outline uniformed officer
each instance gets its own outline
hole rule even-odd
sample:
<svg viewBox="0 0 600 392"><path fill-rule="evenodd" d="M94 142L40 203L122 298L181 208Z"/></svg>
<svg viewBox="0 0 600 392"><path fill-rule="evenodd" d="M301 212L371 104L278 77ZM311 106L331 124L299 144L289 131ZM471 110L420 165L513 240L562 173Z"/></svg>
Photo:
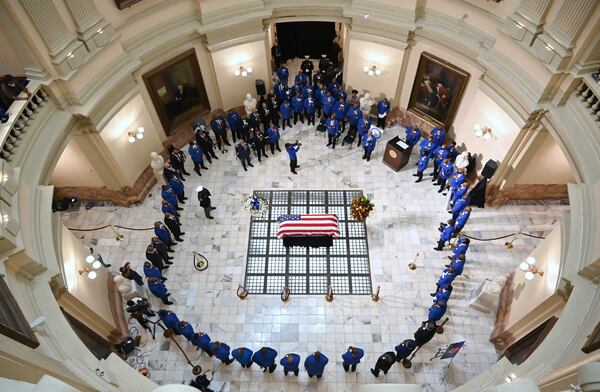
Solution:
<svg viewBox="0 0 600 392"><path fill-rule="evenodd" d="M370 160L371 154L374 150L377 142L376 138L373 136L371 131L369 131L368 134L367 138L364 139L363 144L364 154L362 158L367 160L367 162Z"/></svg>
<svg viewBox="0 0 600 392"><path fill-rule="evenodd" d="M275 358L277 357L277 351L272 348L268 347L262 347L260 350L256 351L252 357L253 362L263 369L263 373L269 370L269 373L273 373L277 366L275 362Z"/></svg>
<svg viewBox="0 0 600 392"><path fill-rule="evenodd" d="M170 260L174 258L170 256L167 254L170 252L174 252L174 250L172 249L168 249L166 245L157 237L155 236L151 238L150 246L151 244L158 252L161 256L165 264L171 264L173 263L168 260Z"/></svg>
<svg viewBox="0 0 600 392"><path fill-rule="evenodd" d="M454 166L447 157L441 164L439 168L438 179L438 184L440 187L437 193L440 193L444 191L447 181L452 175L454 170Z"/></svg>
<svg viewBox="0 0 600 392"><path fill-rule="evenodd" d="M447 307L445 302L443 301L438 301L431 306L428 312L428 320L433 321L439 321L444 315L446 311Z"/></svg>
<svg viewBox="0 0 600 392"><path fill-rule="evenodd" d="M213 354L210 348L211 339L209 335L205 333L201 332L198 332L194 334L191 343L197 347L196 350L201 349L207 354L212 357L214 355Z"/></svg>
<svg viewBox="0 0 600 392"><path fill-rule="evenodd" d="M383 98L385 99L379 101L377 105L378 116L377 125L379 127L382 129L385 129L386 121L390 108L390 104L387 98Z"/></svg>
<svg viewBox="0 0 600 392"><path fill-rule="evenodd" d="M444 226L442 230L441 231L440 236L437 247L432 248L437 251L442 251L444 246L446 242L451 240L453 233L455 229L453 220L450 220L448 224Z"/></svg>
<svg viewBox="0 0 600 392"><path fill-rule="evenodd" d="M349 125L349 133L353 132L356 134L358 130L358 123L363 115L359 103L355 102L353 104L349 104L350 108L347 113L347 118Z"/></svg>
<svg viewBox="0 0 600 392"><path fill-rule="evenodd" d="M295 376L298 376L299 371L300 355L293 353L289 353L280 359L280 365L283 367L284 373L287 376L289 372L293 372Z"/></svg>
<svg viewBox="0 0 600 392"><path fill-rule="evenodd" d="M180 335L181 333L178 327L180 321L177 315L172 311L164 309L159 309L157 313L159 318L163 323L167 329L171 329L176 335Z"/></svg>
<svg viewBox="0 0 600 392"><path fill-rule="evenodd" d="M297 153L299 150L301 146L298 142L294 143L287 143L285 144L285 148L288 153L290 160L290 169L293 174L297 174L296 170L294 170L300 166L297 163Z"/></svg>
<svg viewBox="0 0 600 392"><path fill-rule="evenodd" d="M322 108L323 116L325 120L329 119L332 113L334 112L335 102L334 98L332 96L330 91L327 91L325 95L325 96L322 97Z"/></svg>
<svg viewBox="0 0 600 392"><path fill-rule="evenodd" d="M424 321L414 334L414 339L417 347L421 347L432 339L435 335L437 327L436 323L432 321Z"/></svg>
<svg viewBox="0 0 600 392"><path fill-rule="evenodd" d="M294 126L295 126L299 118L301 123L304 123L304 103L300 92L296 92L296 96L292 97L291 106L293 112L293 116Z"/></svg>
<svg viewBox="0 0 600 392"><path fill-rule="evenodd" d="M208 130L204 127L201 127L196 133L196 141L199 146L204 153L209 163L212 163L211 156L215 159L218 159L214 151L214 143L210 137Z"/></svg>
<svg viewBox="0 0 600 392"><path fill-rule="evenodd" d="M453 269L456 276L458 276L462 275L466 261L466 257L465 254L460 254L457 259L451 260L451 261L449 265L447 265L448 268L452 268ZM441 298L442 294L442 292L439 297ZM438 298L438 296L436 293L436 298Z"/></svg>
<svg viewBox="0 0 600 392"><path fill-rule="evenodd" d="M164 260L159 251L152 246L153 245L148 245L146 249L145 255L147 260L151 262L154 266L160 270L164 270L165 269L169 267L163 264ZM170 264L174 264L171 262L167 263ZM141 277L140 280L141 282Z"/></svg>
<svg viewBox="0 0 600 392"><path fill-rule="evenodd" d="M167 278L163 277L163 276L159 268L158 268L148 261L145 261L143 265L143 271L145 276L148 277L153 277L162 281L163 282L167 280Z"/></svg>
<svg viewBox="0 0 600 392"><path fill-rule="evenodd" d="M455 228L453 235L455 237L459 234L464 227L468 220L470 216L472 209L470 206L466 206L462 211L460 211L456 219Z"/></svg>
<svg viewBox="0 0 600 392"><path fill-rule="evenodd" d="M182 204L185 204L185 200L187 200L187 197L185 197L185 189L183 184L180 178L176 176L173 176L169 181L169 185L174 192L175 192L178 202Z"/></svg>
<svg viewBox="0 0 600 392"><path fill-rule="evenodd" d="M253 132L251 141L252 147L255 151L257 155L258 161L261 162L261 156L268 157L266 153L266 142L264 134L260 128L255 128Z"/></svg>
<svg viewBox="0 0 600 392"><path fill-rule="evenodd" d="M349 346L347 352L342 355L343 363L343 367L346 372L350 370L355 373L357 365L364 355L364 350L357 347Z"/></svg>
<svg viewBox="0 0 600 392"><path fill-rule="evenodd" d="M338 138L340 134L340 126L339 121L335 118L335 114L331 113L328 120L325 123L327 131L328 137L328 143L326 146L332 145L332 148L335 149L335 145Z"/></svg>
<svg viewBox="0 0 600 392"><path fill-rule="evenodd" d="M413 146L417 144L420 140L421 136L419 129L417 127L410 125L406 130L406 142L409 146Z"/></svg>
<svg viewBox="0 0 600 392"><path fill-rule="evenodd" d="M268 107L267 103L263 102L261 105L260 110L260 121L262 122L264 129L267 129L270 123L273 122L272 117L271 111Z"/></svg>
<svg viewBox="0 0 600 392"><path fill-rule="evenodd" d="M280 133L278 128L275 124L271 123L268 129L268 140L270 147L271 152L274 156L275 147L277 150L281 152L279 145Z"/></svg>
<svg viewBox="0 0 600 392"><path fill-rule="evenodd" d="M445 137L445 132L443 127L440 128L436 127L432 130L431 135L433 139L433 148L434 148L442 144L443 144Z"/></svg>
<svg viewBox="0 0 600 392"><path fill-rule="evenodd" d="M340 98L335 104L334 113L335 111L335 116L338 121L340 124L340 131L343 132L345 131L346 122L348 110L348 106L343 98Z"/></svg>
<svg viewBox="0 0 600 392"><path fill-rule="evenodd" d="M432 182L437 180L438 179L439 167L446 158L447 158L448 152L445 144L442 144L442 145L435 148L433 152L434 168L432 175Z"/></svg>
<svg viewBox="0 0 600 392"><path fill-rule="evenodd" d="M362 145L362 141L363 139L367 137L372 124L371 118L369 117L368 113L363 113L361 118L358 122L357 124L358 132L358 136L357 147Z"/></svg>
<svg viewBox="0 0 600 392"><path fill-rule="evenodd" d="M200 168L207 170L209 169L204 165L203 159L204 153L198 144L193 141L190 141L189 144L188 152L191 158L194 165L194 170L200 177L201 175Z"/></svg>
<svg viewBox="0 0 600 392"><path fill-rule="evenodd" d="M416 164L417 168L417 173L412 175L417 177L419 178L415 181L417 183L422 181L424 171L425 171L428 165L429 157L428 153L422 152L421 151L421 155L419 159Z"/></svg>
<svg viewBox="0 0 600 392"><path fill-rule="evenodd" d="M312 92L310 92L307 97L304 101L303 106L304 104L304 109L307 119L308 125L315 125L315 114L317 107L317 103L315 99Z"/></svg>
<svg viewBox="0 0 600 392"><path fill-rule="evenodd" d="M231 146L227 138L227 134L226 133L227 127L226 123L224 119L221 115L216 115L212 120L210 124L215 136L218 147L220 151L222 146L222 140L227 146Z"/></svg>
<svg viewBox="0 0 600 392"><path fill-rule="evenodd" d="M420 144L420 153L422 154L424 153L431 157L432 153L433 143L433 138L434 137L430 136L427 139L423 139Z"/></svg>
<svg viewBox="0 0 600 392"><path fill-rule="evenodd" d="M396 357L394 352L390 351L383 354L379 357L375 365L375 368L371 368L371 373L377 378L382 370L385 376L396 360Z"/></svg>
<svg viewBox="0 0 600 392"><path fill-rule="evenodd" d="M279 80L287 85L289 77L289 71L285 63L282 63L277 69L277 73Z"/></svg>
<svg viewBox="0 0 600 392"><path fill-rule="evenodd" d="M238 145L237 143L235 150L236 150L236 157L241 161L244 171L248 171L247 170L246 164L247 165L251 167L255 167L254 166L251 162L251 151L250 147L245 141L241 141Z"/></svg>
<svg viewBox="0 0 600 392"><path fill-rule="evenodd" d="M318 351L310 355L306 358L304 362L304 366L310 378L314 377L321 378L325 368L329 360L325 355Z"/></svg>
<svg viewBox="0 0 600 392"><path fill-rule="evenodd" d="M470 198L467 192L463 197L455 201L454 203L451 211L452 215L452 219L455 220L458 216L459 213L469 205Z"/></svg>
<svg viewBox="0 0 600 392"><path fill-rule="evenodd" d="M304 75L306 79L308 84L312 84L312 72L314 68L314 63L310 60L308 55L303 56L305 59L301 64L300 68Z"/></svg>
<svg viewBox="0 0 600 392"><path fill-rule="evenodd" d="M315 88L319 88L320 83L321 84L324 84L323 77L323 76L320 69L316 69L313 76L313 83L315 87Z"/></svg>
<svg viewBox="0 0 600 392"><path fill-rule="evenodd" d="M286 124L290 127L292 127L290 119L291 119L292 113L292 109L288 99L286 98L283 102L280 107L280 111L282 122L282 129L285 130Z"/></svg>
<svg viewBox="0 0 600 392"><path fill-rule="evenodd" d="M214 356L226 365L230 364L235 361L233 358L229 358L230 351L230 347L226 344L221 342L216 341L211 343L210 344L210 349Z"/></svg>
<svg viewBox="0 0 600 392"><path fill-rule="evenodd" d="M181 330L181 335L182 335L191 342L193 338L194 334L194 331L192 326L189 322L181 320L178 325L180 332Z"/></svg>
<svg viewBox="0 0 600 392"><path fill-rule="evenodd" d="M274 93L279 101L280 102L284 99L286 98L287 83L286 81L282 81L281 83L275 85L274 88Z"/></svg>
<svg viewBox="0 0 600 392"><path fill-rule="evenodd" d="M253 351L245 347L241 347L231 351L231 356L240 363L243 368L249 368L251 367L253 363L252 359Z"/></svg>
<svg viewBox="0 0 600 392"><path fill-rule="evenodd" d="M240 127L241 119L239 115L236 111L231 111L227 116L227 122L230 128L232 136L232 140L234 144L235 143L237 139L235 138L241 138Z"/></svg>
<svg viewBox="0 0 600 392"><path fill-rule="evenodd" d="M169 229L175 238L177 242L181 242L184 240L180 237L186 233L182 232L180 228L180 224L176 217L175 217L168 212L164 214L164 220L165 224Z"/></svg>
<svg viewBox="0 0 600 392"><path fill-rule="evenodd" d="M167 245L168 248L172 248L170 247L175 244L171 238L171 234L170 232L164 224L158 221L154 223L154 231L156 236Z"/></svg>
<svg viewBox="0 0 600 392"><path fill-rule="evenodd" d="M169 305L174 304L167 298L171 295L165 285L159 280L155 278L150 277L148 280L148 286L150 291L157 297L162 300L164 304Z"/></svg>
<svg viewBox="0 0 600 392"><path fill-rule="evenodd" d="M412 339L405 339L404 341L395 347L396 355L396 361L399 362L409 357L412 353L416 347L416 342Z"/></svg>

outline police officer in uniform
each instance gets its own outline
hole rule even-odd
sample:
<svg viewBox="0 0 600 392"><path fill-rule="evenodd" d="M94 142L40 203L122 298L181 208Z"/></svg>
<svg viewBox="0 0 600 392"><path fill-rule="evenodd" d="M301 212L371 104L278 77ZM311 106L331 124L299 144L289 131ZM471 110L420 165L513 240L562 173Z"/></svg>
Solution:
<svg viewBox="0 0 600 392"><path fill-rule="evenodd" d="M310 60L308 55L304 55L305 59L301 64L301 70L305 76L307 80L308 84L312 84L312 72L314 69L314 65L312 61Z"/></svg>

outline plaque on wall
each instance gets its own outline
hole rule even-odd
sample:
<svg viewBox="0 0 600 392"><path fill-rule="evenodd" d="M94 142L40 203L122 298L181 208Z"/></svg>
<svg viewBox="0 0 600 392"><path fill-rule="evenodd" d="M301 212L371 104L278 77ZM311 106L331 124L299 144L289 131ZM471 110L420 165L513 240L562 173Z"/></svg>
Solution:
<svg viewBox="0 0 600 392"><path fill-rule="evenodd" d="M191 49L146 73L142 77L165 132L167 136L171 134L180 126L204 113L211 111L196 54L194 49Z"/></svg>
<svg viewBox="0 0 600 392"><path fill-rule="evenodd" d="M121 10L130 7L135 4L142 1L143 0L115 0L116 6Z"/></svg>
<svg viewBox="0 0 600 392"><path fill-rule="evenodd" d="M423 52L420 58L408 106L408 110L438 126L443 126L447 130L452 124L470 76L469 73L427 52Z"/></svg>

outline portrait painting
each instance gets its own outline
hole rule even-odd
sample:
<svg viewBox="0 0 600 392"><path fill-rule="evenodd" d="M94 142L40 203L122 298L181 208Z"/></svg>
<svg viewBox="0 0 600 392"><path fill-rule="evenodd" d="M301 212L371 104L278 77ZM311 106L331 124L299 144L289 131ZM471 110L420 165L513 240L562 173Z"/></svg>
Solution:
<svg viewBox="0 0 600 392"><path fill-rule="evenodd" d="M170 135L183 124L192 120L202 114L208 112L210 108L204 84L195 51L191 49L148 72L142 76L166 134Z"/></svg>
<svg viewBox="0 0 600 392"><path fill-rule="evenodd" d="M420 58L408 106L408 110L414 113L437 126L444 126L447 130L451 126L468 82L470 75L469 73L427 52L423 52Z"/></svg>

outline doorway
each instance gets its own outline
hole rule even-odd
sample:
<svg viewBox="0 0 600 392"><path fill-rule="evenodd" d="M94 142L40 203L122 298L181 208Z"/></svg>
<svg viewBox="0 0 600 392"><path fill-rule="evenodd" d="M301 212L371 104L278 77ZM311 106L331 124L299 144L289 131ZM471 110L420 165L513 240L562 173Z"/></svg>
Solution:
<svg viewBox="0 0 600 392"><path fill-rule="evenodd" d="M311 59L320 59L322 54L326 54L330 59L332 55L332 45L333 41L336 36L336 23L332 22L283 22L275 25L278 42L282 50L283 60L298 58L304 58L305 55L309 55Z"/></svg>

